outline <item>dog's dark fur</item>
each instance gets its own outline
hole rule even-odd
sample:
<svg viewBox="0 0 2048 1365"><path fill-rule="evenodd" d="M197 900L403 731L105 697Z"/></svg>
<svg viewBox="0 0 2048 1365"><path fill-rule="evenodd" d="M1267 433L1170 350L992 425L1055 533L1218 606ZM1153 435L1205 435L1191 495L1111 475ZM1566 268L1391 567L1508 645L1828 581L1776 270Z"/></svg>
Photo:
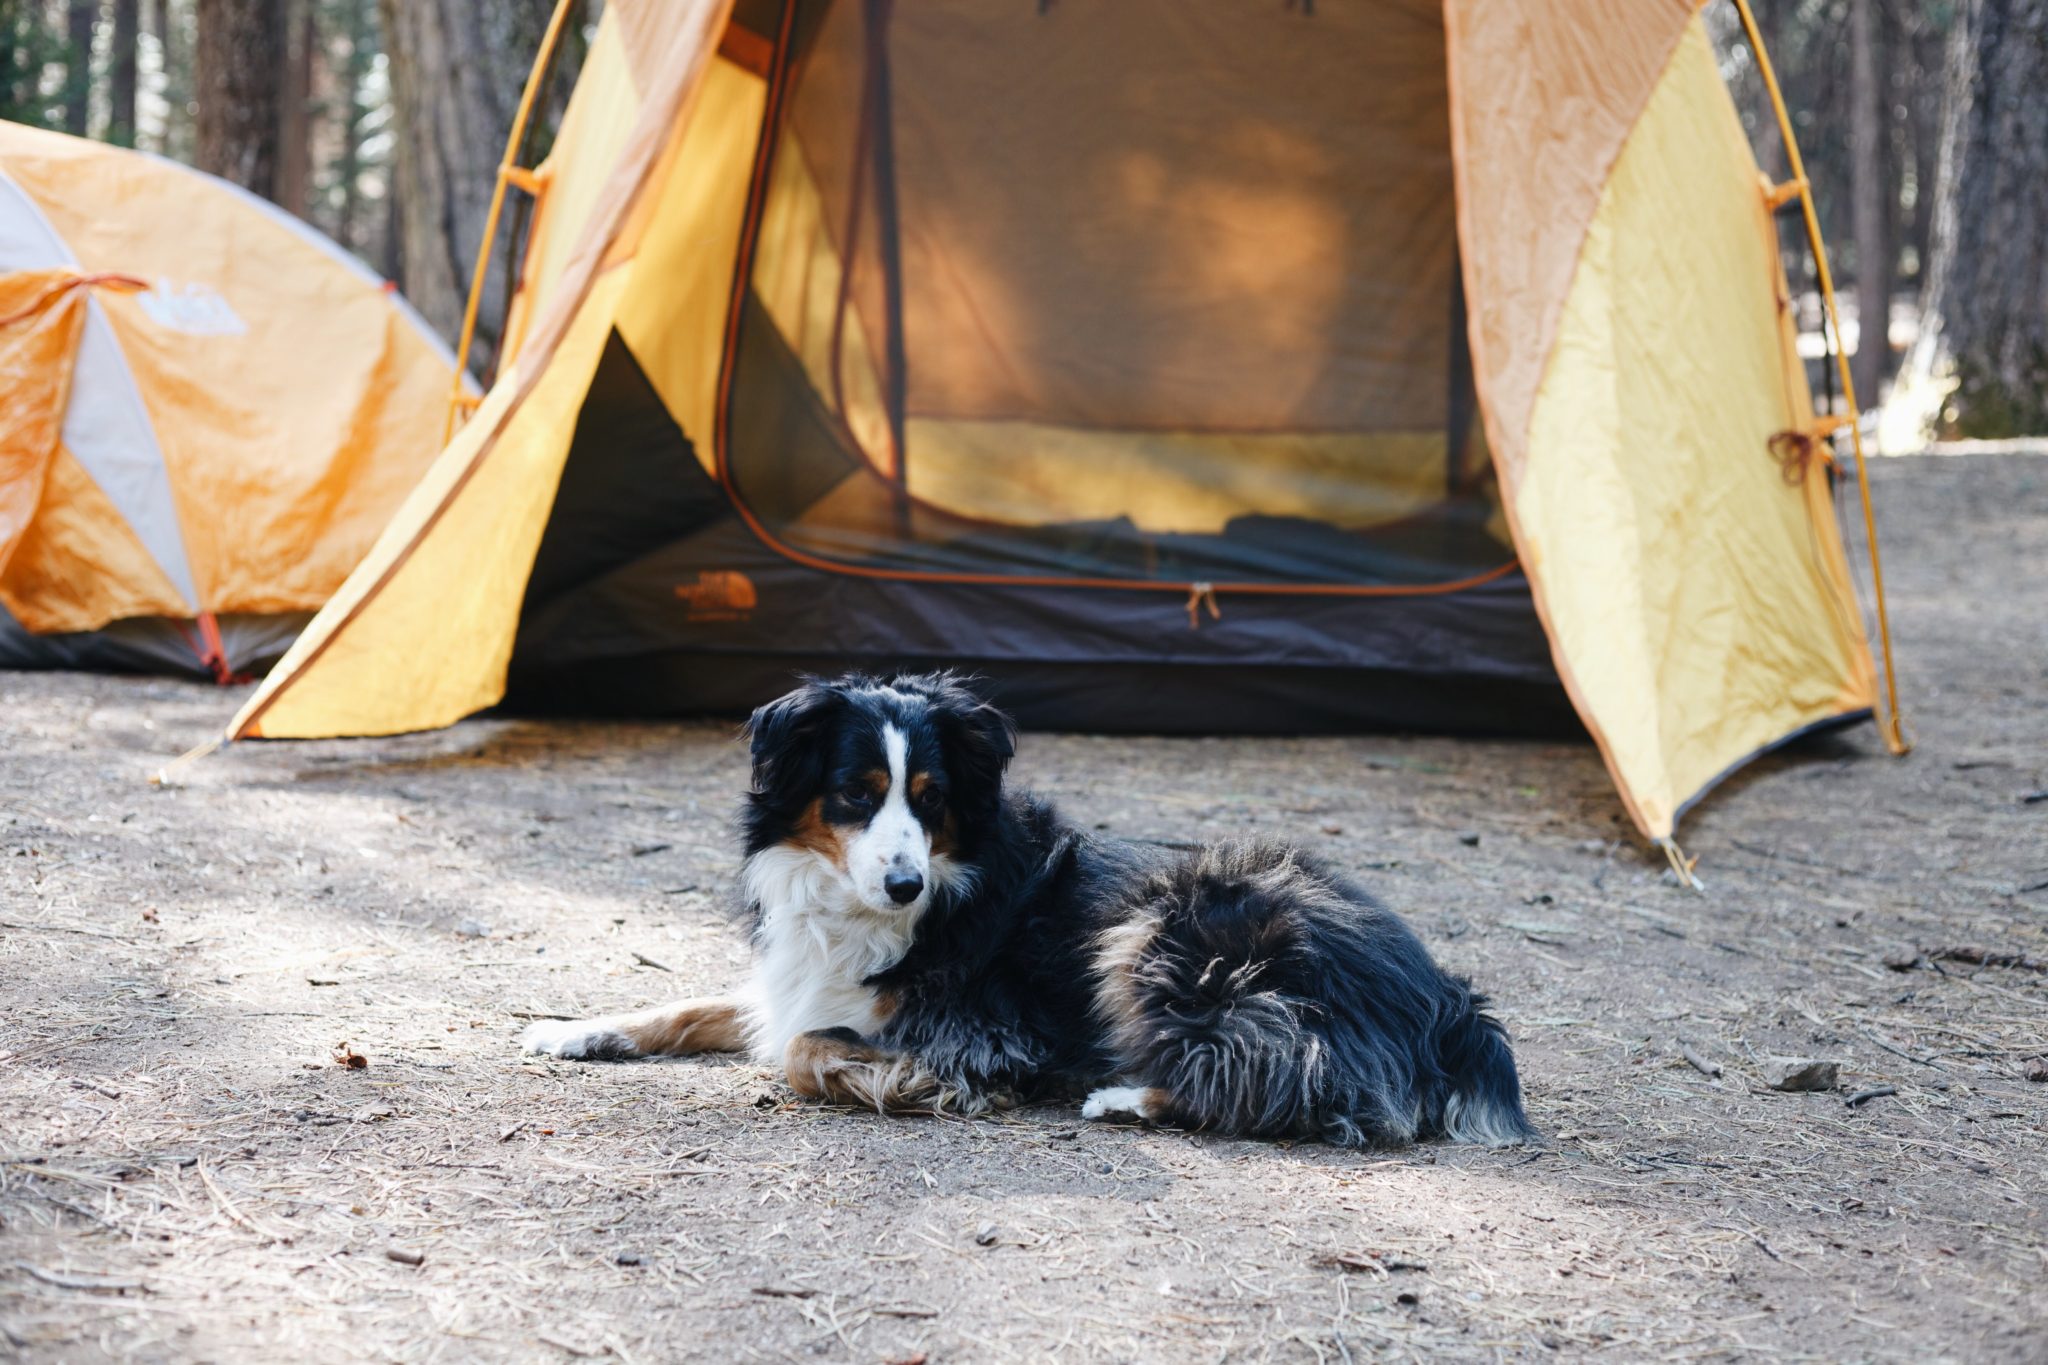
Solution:
<svg viewBox="0 0 2048 1365"><path fill-rule="evenodd" d="M949 674L814 681L756 713L750 725L755 780L743 814L747 906L758 956L754 983L744 999L695 1001L620 1018L535 1026L528 1049L591 1058L750 1048L806 1094L888 1110L977 1110L1018 1099L1086 1095L1089 1118L1125 1117L1227 1133L1382 1146L1429 1138L1508 1144L1531 1137L1507 1036L1466 981L1443 972L1398 917L1317 860L1281 843L1230 844L1185 854L1087 835L1062 822L1049 803L1003 786L1015 739L1010 721Z"/></svg>

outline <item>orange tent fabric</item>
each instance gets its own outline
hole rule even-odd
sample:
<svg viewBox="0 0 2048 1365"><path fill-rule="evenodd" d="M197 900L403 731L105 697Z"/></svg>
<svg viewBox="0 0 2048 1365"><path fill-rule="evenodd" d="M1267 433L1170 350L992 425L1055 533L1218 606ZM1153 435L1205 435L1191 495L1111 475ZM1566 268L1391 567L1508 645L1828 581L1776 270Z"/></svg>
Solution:
<svg viewBox="0 0 2048 1365"><path fill-rule="evenodd" d="M306 224L232 185L160 158L17 125L0 124L0 521L0 664L94 662L93 635L158 641L155 663L189 667L212 646L185 644L222 628L236 669L275 657L296 627L345 579L435 454L455 367L445 344L372 272ZM147 667L149 648L105 660Z"/></svg>
<svg viewBox="0 0 2048 1365"><path fill-rule="evenodd" d="M68 270L25 272L0 279L0 390L9 396L0 410L0 571L2 575L37 512L58 449L63 416L69 397L71 368L85 320L83 297L77 292L86 278Z"/></svg>

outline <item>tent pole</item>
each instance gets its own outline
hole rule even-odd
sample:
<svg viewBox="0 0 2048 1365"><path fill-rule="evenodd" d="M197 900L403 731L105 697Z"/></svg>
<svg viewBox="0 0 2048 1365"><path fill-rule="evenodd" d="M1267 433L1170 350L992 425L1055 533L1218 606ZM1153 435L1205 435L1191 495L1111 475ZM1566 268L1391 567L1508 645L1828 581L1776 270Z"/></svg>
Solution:
<svg viewBox="0 0 2048 1365"><path fill-rule="evenodd" d="M1838 344L1834 356L1845 402L1869 549L1876 613L1885 671L1886 711L1879 725L1889 750L1897 756L1910 752L1912 745L1905 735L1898 700L1894 655L1884 591L1882 566L1856 396L1846 349ZM1779 124L1790 166L1792 183L1797 186L1828 322L1838 341L1842 334L1831 272L1812 194L1790 116L1749 0L1734 0Z"/></svg>
<svg viewBox="0 0 2048 1365"><path fill-rule="evenodd" d="M1464 459L1473 419L1472 404L1466 399L1474 384L1467 328L1467 304L1462 273L1462 254L1454 241L1450 295L1450 340L1447 359L1448 389L1446 416L1446 498L1455 500L1463 490L1465 480Z"/></svg>
<svg viewBox="0 0 2048 1365"><path fill-rule="evenodd" d="M909 516L905 408L907 393L906 346L903 334L902 268L899 205L894 148L892 94L887 32L893 0L866 0L865 11L869 69L877 226L884 288L885 366L883 397L892 450L892 471L900 528L907 536Z"/></svg>
<svg viewBox="0 0 2048 1365"><path fill-rule="evenodd" d="M444 447L454 434L458 416L465 406L464 378L493 246L509 184L533 185L532 177L516 164L528 122L550 69L561 33L577 0L557 0L521 96L498 170L472 277L456 352L456 363L442 442Z"/></svg>

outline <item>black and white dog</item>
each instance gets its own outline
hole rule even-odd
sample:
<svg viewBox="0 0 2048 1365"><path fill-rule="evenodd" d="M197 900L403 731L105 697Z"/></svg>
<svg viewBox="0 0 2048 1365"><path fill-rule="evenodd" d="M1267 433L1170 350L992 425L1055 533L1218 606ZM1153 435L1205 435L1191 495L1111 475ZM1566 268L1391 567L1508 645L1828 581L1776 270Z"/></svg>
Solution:
<svg viewBox="0 0 2048 1365"><path fill-rule="evenodd" d="M800 1094L885 1111L971 1113L1033 1097L1085 1096L1086 1118L1139 1120L1222 1133L1316 1138L1343 1145L1392 1145L1430 1137L1502 1145L1532 1137L1507 1037L1466 982L1442 971L1400 919L1315 860L1281 843L1230 844L1184 853L1089 836L1062 822L1048 803L1003 786L1016 735L1011 721L949 674L814 681L756 712L750 723L754 782L745 807L743 893L756 953L752 980L740 997L692 1000L632 1015L532 1025L522 1039L526 1050L591 1061L730 1050L782 1068Z"/></svg>

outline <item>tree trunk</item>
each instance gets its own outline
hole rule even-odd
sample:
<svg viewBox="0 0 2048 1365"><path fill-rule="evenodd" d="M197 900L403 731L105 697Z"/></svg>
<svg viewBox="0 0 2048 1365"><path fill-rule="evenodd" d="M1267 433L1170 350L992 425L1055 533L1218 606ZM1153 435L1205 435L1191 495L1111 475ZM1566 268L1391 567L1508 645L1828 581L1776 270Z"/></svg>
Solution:
<svg viewBox="0 0 2048 1365"><path fill-rule="evenodd" d="M1994 437L2048 432L2048 232L2048 98L2048 0L1965 0L1953 43L1925 314L1933 328L1925 366L1951 361L1959 385L1951 400L1950 423L1959 435Z"/></svg>
<svg viewBox="0 0 2048 1365"><path fill-rule="evenodd" d="M355 0L335 16L348 49L336 75L343 107L334 170L336 194L333 235L344 246L360 252L368 235L361 226L363 151L367 122L378 106L368 85L380 44L376 25L374 0Z"/></svg>
<svg viewBox="0 0 2048 1365"><path fill-rule="evenodd" d="M162 155L172 155L177 131L185 112L183 94L179 74L187 69L177 50L170 0L149 0L149 27L157 39L160 69L163 80L163 95L166 107L155 150Z"/></svg>
<svg viewBox="0 0 2048 1365"><path fill-rule="evenodd" d="M1898 128L1904 142L1899 159L1901 179L1910 178L1910 194L1902 193L1900 207L1905 216L1894 242L1901 269L1894 284L1903 284L1910 260L1913 283L1919 287L1926 282L1931 246L1931 224L1942 132L1942 85L1952 20L1946 14L1932 15L1919 5L1894 15L1894 49L1901 60L1895 68L1898 95L1906 113Z"/></svg>
<svg viewBox="0 0 2048 1365"><path fill-rule="evenodd" d="M282 78L286 55L285 7L274 0L197 0L197 36L194 67L197 107L196 165L268 198L276 198Z"/></svg>
<svg viewBox="0 0 2048 1365"><path fill-rule="evenodd" d="M24 122L33 122L31 73L38 20L32 11L26 14L16 11L0 10L0 118Z"/></svg>
<svg viewBox="0 0 2048 1365"><path fill-rule="evenodd" d="M385 219L383 230L382 273L396 284L400 292L410 296L405 279L406 263L403 256L402 231L404 207L401 189L395 179L388 185L384 199Z"/></svg>
<svg viewBox="0 0 2048 1365"><path fill-rule="evenodd" d="M114 0L112 8L112 25L108 84L110 104L109 140L120 146L133 147L136 143L136 111L138 80L138 42L140 31L140 0Z"/></svg>
<svg viewBox="0 0 2048 1365"><path fill-rule="evenodd" d="M1851 0L1851 213L1859 341L1851 363L1855 389L1864 406L1876 406L1889 369L1889 322L1892 255L1889 244L1887 196L1892 192L1885 159L1886 108L1879 74L1881 67L1878 0Z"/></svg>
<svg viewBox="0 0 2048 1365"><path fill-rule="evenodd" d="M308 212L312 164L312 62L318 39L312 0L278 0L279 7L286 9L289 48L282 81L276 192L277 203L301 217Z"/></svg>
<svg viewBox="0 0 2048 1365"><path fill-rule="evenodd" d="M1754 152L1760 166L1766 174L1779 181L1789 177L1782 134L1769 93L1759 74L1749 82L1753 91L1756 131ZM1780 7L1772 4L1757 6L1755 15L1763 45L1768 56L1775 64L1785 56L1782 41L1782 26L1779 22ZM1781 84L1786 74L1780 75ZM1761 66L1752 55L1752 61Z"/></svg>
<svg viewBox="0 0 2048 1365"><path fill-rule="evenodd" d="M451 340L459 331L469 283L496 178L496 169L538 38L553 7L549 0L380 0L394 107L396 216L407 297ZM502 265L493 261L479 312L478 358L489 356L502 312L506 283Z"/></svg>
<svg viewBox="0 0 2048 1365"><path fill-rule="evenodd" d="M92 84L92 63L95 22L99 7L97 0L70 0L67 12L66 74L63 109L63 130L79 137L87 134Z"/></svg>

